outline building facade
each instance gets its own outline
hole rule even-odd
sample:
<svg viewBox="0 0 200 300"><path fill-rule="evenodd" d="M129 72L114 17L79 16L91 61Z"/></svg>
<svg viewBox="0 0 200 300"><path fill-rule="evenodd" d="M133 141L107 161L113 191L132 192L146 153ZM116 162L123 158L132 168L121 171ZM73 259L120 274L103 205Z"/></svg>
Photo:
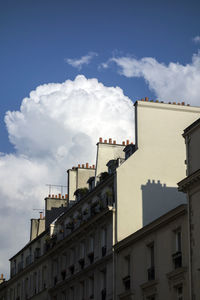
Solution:
<svg viewBox="0 0 200 300"><path fill-rule="evenodd" d="M187 226L186 199L185 195L177 191L176 183L185 177L186 168L184 162L186 156L184 142L181 134L186 127L200 117L200 108L192 107L181 104L169 104L147 101L137 101L135 105L135 143L125 142L118 144L111 139L103 141L100 137L97 147L96 165L79 165L68 170L68 195L49 195L45 200L45 218L31 220L31 237L29 243L10 259L11 271L11 279L0 285L0 299L19 300L29 299L60 300L80 300L93 299L102 300L125 299L146 299L150 300L159 299L188 299L188 279L190 275L187 258L188 254L186 245L188 236Z"/></svg>

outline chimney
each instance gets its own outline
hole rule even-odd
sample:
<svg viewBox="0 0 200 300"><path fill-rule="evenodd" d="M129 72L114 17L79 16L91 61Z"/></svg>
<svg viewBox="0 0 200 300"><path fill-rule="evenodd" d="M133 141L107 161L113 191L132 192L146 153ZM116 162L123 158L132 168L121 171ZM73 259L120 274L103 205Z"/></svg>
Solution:
<svg viewBox="0 0 200 300"><path fill-rule="evenodd" d="M141 101L144 101L144 98L142 98Z"/></svg>
<svg viewBox="0 0 200 300"><path fill-rule="evenodd" d="M68 197L68 194L65 194L65 199L69 198Z"/></svg>
<svg viewBox="0 0 200 300"><path fill-rule="evenodd" d="M78 164L78 168L80 168L80 164Z"/></svg>
<svg viewBox="0 0 200 300"><path fill-rule="evenodd" d="M112 144L112 138L109 138L109 144Z"/></svg>
<svg viewBox="0 0 200 300"><path fill-rule="evenodd" d="M95 167L95 165L92 165L93 170Z"/></svg>
<svg viewBox="0 0 200 300"><path fill-rule="evenodd" d="M82 168L84 168L84 164L82 164Z"/></svg>
<svg viewBox="0 0 200 300"><path fill-rule="evenodd" d="M125 145L125 141L124 142L123 140L122 145Z"/></svg>
<svg viewBox="0 0 200 300"><path fill-rule="evenodd" d="M51 198L51 194L49 194L48 197Z"/></svg>
<svg viewBox="0 0 200 300"><path fill-rule="evenodd" d="M184 107L185 103L186 102L181 102L181 106L182 104Z"/></svg>
<svg viewBox="0 0 200 300"><path fill-rule="evenodd" d="M116 140L115 141L114 139L113 144L116 144Z"/></svg>
<svg viewBox="0 0 200 300"><path fill-rule="evenodd" d="M126 140L126 145L129 145L129 140Z"/></svg>
<svg viewBox="0 0 200 300"><path fill-rule="evenodd" d="M105 138L104 143L107 143L107 140Z"/></svg>
<svg viewBox="0 0 200 300"><path fill-rule="evenodd" d="M5 280L4 276L2 275L4 274L1 274L0 279L0 284L4 282Z"/></svg>
<svg viewBox="0 0 200 300"><path fill-rule="evenodd" d="M145 101L148 101L150 99L147 97L145 97Z"/></svg>
<svg viewBox="0 0 200 300"><path fill-rule="evenodd" d="M54 194L52 194L52 198L54 198Z"/></svg>
<svg viewBox="0 0 200 300"><path fill-rule="evenodd" d="M102 137L99 138L99 139L100 144L101 143L103 142Z"/></svg>
<svg viewBox="0 0 200 300"><path fill-rule="evenodd" d="M61 193L59 193L59 199L61 199Z"/></svg>
<svg viewBox="0 0 200 300"><path fill-rule="evenodd" d="M40 212L40 219L43 219L43 212Z"/></svg>
<svg viewBox="0 0 200 300"><path fill-rule="evenodd" d="M89 168L89 164L87 162L86 164L86 168Z"/></svg>

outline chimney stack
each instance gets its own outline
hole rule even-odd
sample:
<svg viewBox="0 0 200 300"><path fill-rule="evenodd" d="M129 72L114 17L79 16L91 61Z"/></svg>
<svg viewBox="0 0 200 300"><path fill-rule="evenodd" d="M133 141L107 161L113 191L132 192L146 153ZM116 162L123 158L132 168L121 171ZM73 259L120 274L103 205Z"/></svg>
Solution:
<svg viewBox="0 0 200 300"><path fill-rule="evenodd" d="M109 138L109 144L112 144L112 138Z"/></svg>
<svg viewBox="0 0 200 300"><path fill-rule="evenodd" d="M101 143L103 142L102 137L99 138L99 139L100 144Z"/></svg>
<svg viewBox="0 0 200 300"><path fill-rule="evenodd" d="M86 168L89 168L89 163L86 163Z"/></svg>

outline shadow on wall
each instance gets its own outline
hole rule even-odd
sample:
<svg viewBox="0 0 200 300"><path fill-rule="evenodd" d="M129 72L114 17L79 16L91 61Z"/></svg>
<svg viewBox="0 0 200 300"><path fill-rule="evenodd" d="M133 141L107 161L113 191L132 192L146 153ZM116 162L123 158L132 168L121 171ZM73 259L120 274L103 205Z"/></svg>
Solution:
<svg viewBox="0 0 200 300"><path fill-rule="evenodd" d="M186 195L178 191L176 187L167 187L166 184L161 184L160 180L157 181L153 180L148 180L146 184L145 185L141 185L142 194L143 210L143 226L147 225L148 224L162 215L166 213L176 207L184 203L185 205L186 201Z"/></svg>

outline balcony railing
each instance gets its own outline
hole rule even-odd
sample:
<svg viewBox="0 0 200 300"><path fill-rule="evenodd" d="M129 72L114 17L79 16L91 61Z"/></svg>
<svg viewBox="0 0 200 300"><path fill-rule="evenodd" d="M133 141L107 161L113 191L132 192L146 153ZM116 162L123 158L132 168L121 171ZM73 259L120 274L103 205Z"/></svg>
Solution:
<svg viewBox="0 0 200 300"><path fill-rule="evenodd" d="M155 267L154 266L150 267L147 271L148 277L148 281L155 280Z"/></svg>
<svg viewBox="0 0 200 300"><path fill-rule="evenodd" d="M182 267L182 252L180 251L178 251L172 255L173 262L174 264L174 268L176 269Z"/></svg>
<svg viewBox="0 0 200 300"><path fill-rule="evenodd" d="M123 282L125 289L125 290L129 290L130 288L130 275L128 275L123 278Z"/></svg>

